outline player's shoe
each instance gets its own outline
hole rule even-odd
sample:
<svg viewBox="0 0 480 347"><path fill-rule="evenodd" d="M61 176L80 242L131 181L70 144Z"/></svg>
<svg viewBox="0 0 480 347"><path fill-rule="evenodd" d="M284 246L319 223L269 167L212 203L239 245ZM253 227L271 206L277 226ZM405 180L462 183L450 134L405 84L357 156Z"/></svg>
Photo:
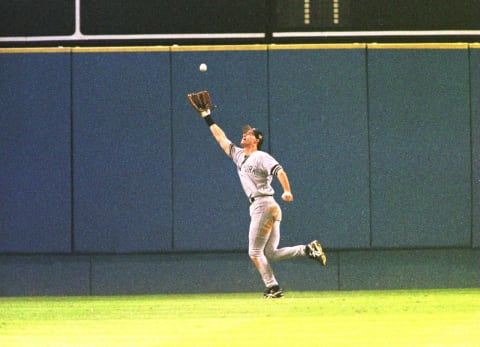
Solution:
<svg viewBox="0 0 480 347"><path fill-rule="evenodd" d="M281 298L284 296L283 290L277 285L275 285L271 287L266 289L266 290L264 293L264 298L268 299Z"/></svg>
<svg viewBox="0 0 480 347"><path fill-rule="evenodd" d="M311 242L306 246L306 252L308 257L317 261L319 261L324 267L326 264L326 256L324 252L323 251L321 244L316 240L315 240Z"/></svg>

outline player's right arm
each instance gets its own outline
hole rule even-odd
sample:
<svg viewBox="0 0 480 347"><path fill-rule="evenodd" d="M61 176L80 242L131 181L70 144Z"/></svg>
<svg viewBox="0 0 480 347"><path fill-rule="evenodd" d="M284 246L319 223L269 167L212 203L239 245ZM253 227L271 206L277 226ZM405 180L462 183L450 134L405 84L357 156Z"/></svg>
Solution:
<svg viewBox="0 0 480 347"><path fill-rule="evenodd" d="M226 154L229 155L231 142L226 136L223 130L215 123L213 123L213 124L209 126L211 132L215 139Z"/></svg>

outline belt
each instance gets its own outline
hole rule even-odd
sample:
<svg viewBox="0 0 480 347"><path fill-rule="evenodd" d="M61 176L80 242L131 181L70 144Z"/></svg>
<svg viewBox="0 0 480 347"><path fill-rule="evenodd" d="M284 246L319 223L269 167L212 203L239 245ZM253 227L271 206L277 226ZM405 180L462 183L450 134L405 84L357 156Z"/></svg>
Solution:
<svg viewBox="0 0 480 347"><path fill-rule="evenodd" d="M253 202L262 198L272 197L272 195L259 195L261 196L257 196L248 198L250 204L254 203Z"/></svg>

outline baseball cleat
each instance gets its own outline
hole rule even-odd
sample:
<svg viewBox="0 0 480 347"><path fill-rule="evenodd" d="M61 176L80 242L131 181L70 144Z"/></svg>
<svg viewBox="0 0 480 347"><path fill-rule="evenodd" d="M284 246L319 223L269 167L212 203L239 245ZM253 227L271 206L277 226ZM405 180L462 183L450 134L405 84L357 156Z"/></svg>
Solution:
<svg viewBox="0 0 480 347"><path fill-rule="evenodd" d="M284 295L283 290L277 285L276 285L269 288L268 287L264 293L264 298L269 299L278 298L282 298Z"/></svg>
<svg viewBox="0 0 480 347"><path fill-rule="evenodd" d="M326 256L324 252L323 251L321 244L316 240L315 240L311 242L306 246L306 252L308 257L310 258L319 261L324 267L326 264Z"/></svg>

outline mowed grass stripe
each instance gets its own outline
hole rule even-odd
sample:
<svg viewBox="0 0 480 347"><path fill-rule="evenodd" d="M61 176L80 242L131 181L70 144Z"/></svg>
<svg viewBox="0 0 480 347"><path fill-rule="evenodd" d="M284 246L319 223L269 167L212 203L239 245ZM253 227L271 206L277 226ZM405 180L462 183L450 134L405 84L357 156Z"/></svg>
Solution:
<svg viewBox="0 0 480 347"><path fill-rule="evenodd" d="M289 292L287 297L279 300L264 300L257 294L162 295L150 296L0 298L0 346L233 346L258 345L301 346L326 344L336 346L480 346L480 289L462 289L456 290L319 292Z"/></svg>

